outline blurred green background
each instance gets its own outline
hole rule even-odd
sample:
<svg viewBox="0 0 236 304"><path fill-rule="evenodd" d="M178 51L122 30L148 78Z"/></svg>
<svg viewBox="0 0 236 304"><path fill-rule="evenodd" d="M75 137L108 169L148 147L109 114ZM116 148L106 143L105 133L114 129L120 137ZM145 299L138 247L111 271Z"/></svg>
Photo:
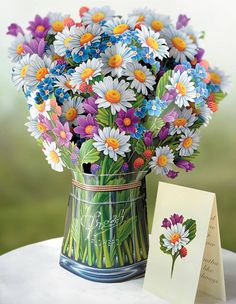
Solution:
<svg viewBox="0 0 236 304"><path fill-rule="evenodd" d="M1 19L2 21L0 34L4 43L0 56L1 67L0 72L0 135L1 139L0 152L0 254L4 253L20 246L46 239L62 236L63 232L68 197L71 186L71 177L69 172L59 173L52 171L45 160L44 156L32 137L30 137L24 125L28 113L25 100L21 94L17 93L10 80L10 73L11 65L7 58L7 47L12 39L4 37L6 25L13 21L26 25L36 12L43 14L53 9L55 2L43 0L39 3L32 0L25 11L26 1L19 2L15 0L0 4ZM215 114L208 128L203 128L201 134L200 156L196 159L196 169L190 173L181 173L179 178L173 181L165 179L152 175L148 176L148 205L150 222L152 217L158 180L162 180L177 184L217 193L217 197L222 243L222 247L236 251L236 124L236 108L235 101L236 91L234 87L231 93L220 105L220 111ZM186 12L192 19L195 27L206 29L207 33L206 42L207 56L213 64L218 65L230 74L234 83L236 82L235 65L234 55L236 50L235 41L225 39L226 48L215 39L220 35L233 35L233 17L231 21L229 16L234 16L230 7L221 7L221 1L214 1L213 13L210 21L203 16L209 12L205 11L201 12L199 5L207 2L201 0L191 6L187 0L180 0L177 8L166 1L159 2L160 12L176 17L179 12ZM125 5L126 1L119 1L119 9L113 0L108 3L122 13L135 7L135 2ZM57 1L57 10L71 12L64 2ZM96 6L105 4L109 1L85 1L87 5ZM83 4L72 0L70 7L77 8ZM7 15L2 16L9 6L15 9ZM217 14L226 20L218 26ZM149 0L145 4L155 8L156 2Z"/></svg>

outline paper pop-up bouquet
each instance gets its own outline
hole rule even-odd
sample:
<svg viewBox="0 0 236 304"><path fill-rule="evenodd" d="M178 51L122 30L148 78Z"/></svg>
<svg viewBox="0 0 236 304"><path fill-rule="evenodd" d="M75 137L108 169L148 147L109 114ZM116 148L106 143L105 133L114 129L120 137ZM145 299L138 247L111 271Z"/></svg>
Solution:
<svg viewBox="0 0 236 304"><path fill-rule="evenodd" d="M101 281L120 281L139 274L144 271L148 248L148 239L145 198L145 175L151 171L174 179L177 175L180 168L190 172L194 167L192 161L198 153L200 127L208 124L220 101L226 96L229 85L229 78L217 68L212 68L203 57L204 53L202 46L204 33L195 31L189 24L189 17L180 14L176 24L172 23L169 17L158 14L148 9L137 9L127 17L117 16L109 7L95 8L81 7L80 12L81 20L75 20L68 15L57 13L49 13L45 18L37 15L30 23L26 33L18 24L10 24L8 34L15 36L9 51L10 57L14 64L12 75L13 82L18 89L23 89L29 109L28 130L41 146L48 162L55 171L63 171L65 166L73 172L73 188L70 198L60 264L64 267L86 278Z"/></svg>

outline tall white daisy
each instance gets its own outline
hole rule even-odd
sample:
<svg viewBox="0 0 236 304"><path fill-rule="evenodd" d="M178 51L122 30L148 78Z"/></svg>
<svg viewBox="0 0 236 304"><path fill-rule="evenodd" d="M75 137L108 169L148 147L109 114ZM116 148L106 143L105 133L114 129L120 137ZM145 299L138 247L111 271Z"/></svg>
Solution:
<svg viewBox="0 0 236 304"><path fill-rule="evenodd" d="M38 120L37 118L33 119L30 118L32 117L28 117L28 119L29 121L24 125L28 127L27 131L31 133L31 137L32 135L36 140L40 138L47 130L48 129L46 125Z"/></svg>
<svg viewBox="0 0 236 304"><path fill-rule="evenodd" d="M155 85L155 77L147 67L142 65L136 61L135 61L131 63L128 63L126 67L126 71L125 75L128 76L126 80L132 81L131 84L131 88L136 88L137 92L145 95L149 94L147 88L151 90L153 90L153 85Z"/></svg>
<svg viewBox="0 0 236 304"><path fill-rule="evenodd" d="M146 7L142 8L135 9L127 16L132 17L137 17L137 18L136 22L146 22L148 17L152 12L152 10Z"/></svg>
<svg viewBox="0 0 236 304"><path fill-rule="evenodd" d="M112 16L116 13L112 10L111 10L109 6L105 6L101 7L95 7L90 9L85 13L83 15L81 19L82 19L83 24L88 25L88 24L104 22L104 21L112 18Z"/></svg>
<svg viewBox="0 0 236 304"><path fill-rule="evenodd" d="M17 66L14 66L12 74L12 79L14 84L17 88L17 90L21 89L22 87L26 85L25 77L27 73L28 68L30 63L30 56L31 55L27 54L15 65Z"/></svg>
<svg viewBox="0 0 236 304"><path fill-rule="evenodd" d="M182 28L181 30L185 32L192 41L193 43L197 45L198 48L203 48L204 46L204 39L202 37L202 33L194 30L192 26L191 25L187 25L187 26Z"/></svg>
<svg viewBox="0 0 236 304"><path fill-rule="evenodd" d="M176 109L176 113L178 114L177 118L171 123L169 131L170 135L179 134L181 133L189 127L192 126L197 119L198 118L194 115L196 114L192 114L192 110L191 108L189 109L184 108L182 111L180 109Z"/></svg>
<svg viewBox="0 0 236 304"><path fill-rule="evenodd" d="M62 32L57 33L56 37L55 35L55 40L53 44L55 49L55 52L60 56L64 56L66 55L66 51L71 49L71 45L70 43L72 39L72 34L73 34L75 30L75 26L72 26L70 29L67 27L64 28Z"/></svg>
<svg viewBox="0 0 236 304"><path fill-rule="evenodd" d="M37 55L38 54L33 54L30 58L30 63L28 68L27 73L25 77L25 81L28 83L26 84L32 87L32 88L36 88L39 83L48 75L51 67L52 67L52 63L50 58L46 56L45 56L42 58Z"/></svg>
<svg viewBox="0 0 236 304"><path fill-rule="evenodd" d="M104 31L109 34L112 35L121 35L130 30L134 30L137 18L135 17L125 18L127 19L120 17L116 17L107 21L104 25Z"/></svg>
<svg viewBox="0 0 236 304"><path fill-rule="evenodd" d="M169 56L168 49L165 39L161 38L160 39L160 34L143 25L142 24L141 29L142 30L137 30L137 36L140 43L142 47L144 47L148 48L150 54L154 54L153 55L161 60L164 58Z"/></svg>
<svg viewBox="0 0 236 304"><path fill-rule="evenodd" d="M166 175L172 169L172 165L174 160L174 156L173 151L168 147L170 146L163 146L165 147L160 147L155 149L156 154L152 159L149 164L150 168L157 174Z"/></svg>
<svg viewBox="0 0 236 304"><path fill-rule="evenodd" d="M199 143L200 138L199 135L199 131L197 130L192 130L186 129L188 130L185 130L183 135L181 135L180 142L180 143L176 150L179 151L179 155L182 156L189 156L193 154L195 150L197 150Z"/></svg>
<svg viewBox="0 0 236 304"><path fill-rule="evenodd" d="M105 53L101 53L101 57L103 64L103 68L102 68L104 75L109 74L110 72L113 77L117 76L118 77L122 76L127 63L132 61L132 57L134 56L134 52L128 47L120 42L112 46L107 48L105 51Z"/></svg>
<svg viewBox="0 0 236 304"><path fill-rule="evenodd" d="M64 171L63 170L64 163L62 161L61 157L61 153L55 142L49 143L46 141L44 141L43 144L43 153L45 154L46 158L46 159L51 166L53 170L60 172Z"/></svg>
<svg viewBox="0 0 236 304"><path fill-rule="evenodd" d="M151 27L152 30L156 32L161 32L164 28L168 27L171 23L170 17L168 16L155 13L151 12L152 13L148 14L146 20L145 18L145 23L150 27Z"/></svg>
<svg viewBox="0 0 236 304"><path fill-rule="evenodd" d="M48 33L51 34L56 34L63 31L65 27L64 24L64 19L70 16L68 15L63 15L60 13L52 13L52 12L47 15L47 16L49 19L51 26Z"/></svg>
<svg viewBox="0 0 236 304"><path fill-rule="evenodd" d="M50 99L44 101L40 104L38 104L35 102L35 98L38 91L33 91L27 99L27 102L30 107L29 109L31 118L33 119L37 118L39 114L41 114L46 117L49 118L48 111L50 111L51 108L50 103Z"/></svg>
<svg viewBox="0 0 236 304"><path fill-rule="evenodd" d="M123 157L125 157L125 153L129 152L130 150L130 145L128 142L130 138L130 136L125 135L125 132L120 132L119 129L115 129L110 127L105 127L103 130L99 129L98 131L98 135L94 133L94 138L93 138L95 142L93 144L96 149L100 152L101 151L106 155L107 155L115 161L117 161L117 156L119 155Z"/></svg>
<svg viewBox="0 0 236 304"><path fill-rule="evenodd" d="M69 91L71 90L74 94L77 90L74 85L71 84L71 79L72 75L68 74L62 74L64 75L55 76L54 85L54 87L62 88L65 92Z"/></svg>
<svg viewBox="0 0 236 304"><path fill-rule="evenodd" d="M124 80L119 81L118 78L114 79L110 76L103 78L103 81L98 82L97 81L93 87L94 92L100 97L96 100L96 104L97 103L99 108L103 107L104 108L111 108L111 113L114 115L122 109L126 112L127 108L133 107L129 101L134 101L135 99L135 95L132 89L126 89L129 87L129 83L124 81Z"/></svg>
<svg viewBox="0 0 236 304"><path fill-rule="evenodd" d="M173 76L169 78L171 85L166 85L167 90L168 89L175 89L177 94L176 99L175 97L175 102L180 108L185 105L185 107L189 106L189 102L194 102L194 98L196 97L196 91L194 86L194 82L191 82L192 78L189 76L187 71L184 71L181 75L180 71L173 71L172 75Z"/></svg>
<svg viewBox="0 0 236 304"><path fill-rule="evenodd" d="M209 124L210 120L211 119L212 119L213 112L211 110L207 105L208 104L204 104L201 108L197 109L198 112L197 113L200 118L204 121L204 124L202 125L207 126Z"/></svg>
<svg viewBox="0 0 236 304"><path fill-rule="evenodd" d="M77 87L79 87L82 82L86 82L88 85L89 81L98 76L101 75L101 71L102 63L101 59L92 58L94 59L90 60L92 59L88 59L86 62L82 62L79 66L75 68L75 72L71 75L71 82L70 80L71 85L73 85Z"/></svg>
<svg viewBox="0 0 236 304"><path fill-rule="evenodd" d="M211 82L215 85L219 86L220 90L225 93L229 93L229 92L231 89L232 83L231 85L230 77L224 73L224 72L217 68L213 68L209 69L209 70Z"/></svg>
<svg viewBox="0 0 236 304"><path fill-rule="evenodd" d="M60 117L60 119L63 123L68 122L71 126L72 124L76 126L78 125L77 116L85 112L84 111L82 105L82 98L78 97L73 97L75 98L70 98L63 103L62 108L62 113Z"/></svg>
<svg viewBox="0 0 236 304"><path fill-rule="evenodd" d="M25 56L25 52L24 50L23 43L27 40L25 39L27 38L20 33L15 38L12 43L10 47L8 49L9 58L13 61L11 62L18 62Z"/></svg>

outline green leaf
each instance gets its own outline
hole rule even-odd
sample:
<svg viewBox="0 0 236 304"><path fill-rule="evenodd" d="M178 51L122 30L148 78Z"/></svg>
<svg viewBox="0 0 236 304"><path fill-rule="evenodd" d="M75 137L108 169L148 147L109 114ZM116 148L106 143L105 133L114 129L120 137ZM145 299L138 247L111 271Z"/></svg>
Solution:
<svg viewBox="0 0 236 304"><path fill-rule="evenodd" d="M160 117L152 116L147 116L147 118L148 118L144 124L145 128L153 132L154 137L156 137L163 125L164 127L165 123Z"/></svg>
<svg viewBox="0 0 236 304"><path fill-rule="evenodd" d="M124 158L122 157L118 157L117 161L115 162L114 160L109 168L108 174L114 174L118 173L124 162Z"/></svg>
<svg viewBox="0 0 236 304"><path fill-rule="evenodd" d="M167 249L164 245L164 239L165 237L163 233L160 237L160 244L161 246L160 247L161 251L165 253L166 254L170 254L171 256L171 250L167 250Z"/></svg>
<svg viewBox="0 0 236 304"><path fill-rule="evenodd" d="M117 228L117 238L119 239L119 243L122 244L129 236L132 232L133 230L133 226L135 225L137 218L135 215L127 220L121 225Z"/></svg>
<svg viewBox="0 0 236 304"><path fill-rule="evenodd" d="M138 153L136 154L142 155L146 148L144 143L142 139L140 139L142 138L138 139L137 144L136 142L135 151Z"/></svg>
<svg viewBox="0 0 236 304"><path fill-rule="evenodd" d="M104 108L100 108L99 110L98 108L98 115L97 113L96 118L99 124L104 127L107 126L109 126L109 117L111 114L112 113L108 114L110 113Z"/></svg>
<svg viewBox="0 0 236 304"><path fill-rule="evenodd" d="M142 105L144 98L145 97L141 94L139 94L138 96L137 94L136 101L132 104L133 108L138 108Z"/></svg>
<svg viewBox="0 0 236 304"><path fill-rule="evenodd" d="M196 235L197 228L196 227L196 221L192 219L190 219L186 220L183 224L185 227L185 231L188 230L189 232L188 238L190 241L194 239Z"/></svg>
<svg viewBox="0 0 236 304"><path fill-rule="evenodd" d="M95 148L93 145L93 142L95 142L91 139L86 141L82 144L80 151L79 158L79 164L81 167L82 170L82 165L88 163L92 163L96 162L99 158L99 153Z"/></svg>
<svg viewBox="0 0 236 304"><path fill-rule="evenodd" d="M157 86L156 91L156 97L157 95L160 99L163 96L167 89L166 90L166 86L169 82L169 78L172 72L172 70L168 70L168 71L164 73L162 77L160 79Z"/></svg>
<svg viewBox="0 0 236 304"><path fill-rule="evenodd" d="M215 97L215 102L218 103L222 100L227 96L227 94L222 92L223 91L219 91L221 92L213 93Z"/></svg>

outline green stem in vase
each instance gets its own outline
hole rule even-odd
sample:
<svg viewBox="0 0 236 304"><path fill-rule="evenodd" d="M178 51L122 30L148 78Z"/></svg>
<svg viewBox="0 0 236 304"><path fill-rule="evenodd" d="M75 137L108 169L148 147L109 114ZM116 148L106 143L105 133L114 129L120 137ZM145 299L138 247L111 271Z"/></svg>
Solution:
<svg viewBox="0 0 236 304"><path fill-rule="evenodd" d="M143 235L143 230L140 217L139 217L138 221L139 229L140 239L142 251L142 255L144 259L147 259L147 253L146 246Z"/></svg>
<svg viewBox="0 0 236 304"><path fill-rule="evenodd" d="M124 246L128 257L129 263L132 264L134 263L132 255L130 251L130 250L127 240L124 241Z"/></svg>
<svg viewBox="0 0 236 304"><path fill-rule="evenodd" d="M71 226L72 228L70 233L69 248L68 252L68 256L71 257L73 248L73 244L74 230L73 228L75 227L75 222L74 224L75 218L75 210L74 197L72 200L72 208L71 215L72 213L71 217L72 219Z"/></svg>
<svg viewBox="0 0 236 304"><path fill-rule="evenodd" d="M63 247L63 252L62 250L63 254L66 254L66 251L69 241L71 229L69 228L67 236Z"/></svg>

